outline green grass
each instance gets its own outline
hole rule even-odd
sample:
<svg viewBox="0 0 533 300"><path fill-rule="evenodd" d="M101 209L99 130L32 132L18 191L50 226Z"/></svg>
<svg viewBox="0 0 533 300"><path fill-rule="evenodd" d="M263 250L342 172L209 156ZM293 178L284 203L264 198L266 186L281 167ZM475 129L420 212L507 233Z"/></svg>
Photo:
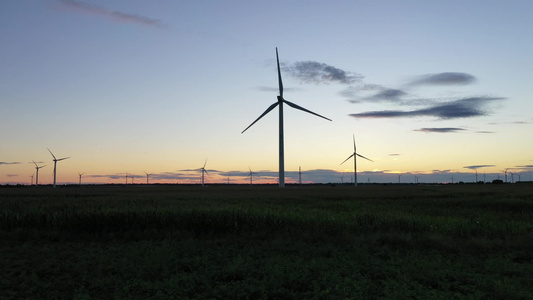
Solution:
<svg viewBox="0 0 533 300"><path fill-rule="evenodd" d="M501 185L395 186L288 186L284 189L272 186L211 186L207 188L196 186L100 186L49 188L20 187L0 189L0 299L240 299L389 299L408 298L431 299L533 299L533 194L533 186L524 184Z"/></svg>

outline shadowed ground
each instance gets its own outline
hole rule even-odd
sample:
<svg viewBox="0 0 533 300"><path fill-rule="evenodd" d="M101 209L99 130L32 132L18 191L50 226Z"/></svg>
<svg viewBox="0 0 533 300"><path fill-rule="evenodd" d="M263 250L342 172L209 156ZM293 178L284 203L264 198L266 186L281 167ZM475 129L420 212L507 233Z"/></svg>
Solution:
<svg viewBox="0 0 533 300"><path fill-rule="evenodd" d="M533 292L528 274L532 274L533 232L533 186L525 184L502 185L390 186L288 186L284 189L273 186L212 186L205 188L197 186L92 186L52 188L21 187L0 189L0 268L3 272L0 289L4 298L133 299L210 299L327 299L402 298L446 299L455 298L488 299L529 299Z"/></svg>

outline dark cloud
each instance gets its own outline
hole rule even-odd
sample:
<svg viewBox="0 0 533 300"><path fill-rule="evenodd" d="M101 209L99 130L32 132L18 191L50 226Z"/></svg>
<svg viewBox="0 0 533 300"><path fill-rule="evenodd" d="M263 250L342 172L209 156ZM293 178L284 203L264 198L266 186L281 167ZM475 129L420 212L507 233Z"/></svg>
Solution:
<svg viewBox="0 0 533 300"><path fill-rule="evenodd" d="M533 168L533 165L523 165L521 166L515 166L518 168Z"/></svg>
<svg viewBox="0 0 533 300"><path fill-rule="evenodd" d="M465 85L470 84L476 81L475 77L471 75L466 73L452 72L443 72L445 73L429 74L421 76L417 79L409 83L408 85Z"/></svg>
<svg viewBox="0 0 533 300"><path fill-rule="evenodd" d="M20 162L0 162L0 165L10 165L21 164Z"/></svg>
<svg viewBox="0 0 533 300"><path fill-rule="evenodd" d="M384 88L372 96L370 96L365 98L366 100L383 101L389 101L393 102L396 101L400 101L403 96L409 95L405 92L397 89Z"/></svg>
<svg viewBox="0 0 533 300"><path fill-rule="evenodd" d="M323 63L312 61L304 61L302 62L296 62L291 65L284 65L283 70L288 74L306 83L325 84L333 83L348 84L352 84L362 80L363 76L360 74L348 72Z"/></svg>
<svg viewBox="0 0 533 300"><path fill-rule="evenodd" d="M147 26L157 26L161 25L161 21L156 19L152 19L141 15L129 14L117 11L111 11L105 8L97 6L96 5L74 0L59 0L63 8L70 9L77 12L88 14L92 14L108 18L114 21L119 22L133 23L135 24Z"/></svg>
<svg viewBox="0 0 533 300"><path fill-rule="evenodd" d="M471 169L474 170L480 168L489 167L493 167L496 165L473 165L471 166L464 166L463 168Z"/></svg>
<svg viewBox="0 0 533 300"><path fill-rule="evenodd" d="M400 156L400 154L394 153L393 154L389 154L389 156Z"/></svg>
<svg viewBox="0 0 533 300"><path fill-rule="evenodd" d="M270 87L260 86L256 88L257 90L261 91L274 92L278 92L279 90L279 88L277 87ZM298 88L287 87L289 88L284 87L284 91L291 91L302 90Z"/></svg>
<svg viewBox="0 0 533 300"><path fill-rule="evenodd" d="M443 133L456 132L466 130L462 128L454 128L446 127L444 128L423 128L414 130L414 131L425 132L432 132Z"/></svg>
<svg viewBox="0 0 533 300"><path fill-rule="evenodd" d="M428 108L409 111L393 110L373 111L355 114L350 114L350 116L357 118L386 118L409 117L416 117L425 116L436 117L440 119L449 119L473 117L483 116L488 114L484 108L486 104L492 101L505 99L506 98L490 97L471 97L442 104L438 104Z"/></svg>
<svg viewBox="0 0 533 300"><path fill-rule="evenodd" d="M16 174L6 174L7 177L18 177L18 175Z"/></svg>

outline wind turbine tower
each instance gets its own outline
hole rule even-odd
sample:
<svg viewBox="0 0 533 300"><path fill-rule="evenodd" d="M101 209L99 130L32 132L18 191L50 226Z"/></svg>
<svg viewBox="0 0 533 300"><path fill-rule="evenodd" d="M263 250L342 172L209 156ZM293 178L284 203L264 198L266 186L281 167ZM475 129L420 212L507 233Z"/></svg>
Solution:
<svg viewBox="0 0 533 300"><path fill-rule="evenodd" d="M277 47L276 50L277 68L278 74L279 96L277 96L277 101L269 107L252 123L244 130L240 133L243 133L249 128L253 125L264 116L278 106L279 106L279 180L279 187L285 187L284 157L284 146L283 113L283 104L286 104L291 107L314 115L325 119L331 121L331 119L327 118L288 101L283 98L283 86L280 68L278 52Z"/></svg>
<svg viewBox="0 0 533 300"><path fill-rule="evenodd" d="M249 166L249 171L250 171L248 176L250 177L250 185L253 185L253 174L254 174Z"/></svg>
<svg viewBox="0 0 533 300"><path fill-rule="evenodd" d="M51 155L52 155L54 163L53 176L53 187L56 188L56 170L57 162L60 161L70 158L71 157L66 157L58 159L57 159L51 151L51 150L47 148Z"/></svg>
<svg viewBox="0 0 533 300"><path fill-rule="evenodd" d="M147 173L145 170L144 172L146 175L146 183L148 186L149 182L149 176L153 174L151 173Z"/></svg>
<svg viewBox="0 0 533 300"><path fill-rule="evenodd" d="M207 170L205 168L207 161L207 159L206 159L202 168L200 169L202 174L201 179L201 183L203 188L204 186L204 173L208 175L209 177Z"/></svg>
<svg viewBox="0 0 533 300"><path fill-rule="evenodd" d="M79 185L81 185L82 177L82 175L85 173L79 173L78 171L79 179Z"/></svg>
<svg viewBox="0 0 533 300"><path fill-rule="evenodd" d="M341 163L341 165L348 160L353 157L354 159L354 186L357 186L357 156L370 161L373 162L372 160L361 155L357 153L356 149L355 136L354 134L353 136L353 141L354 151L346 160Z"/></svg>
<svg viewBox="0 0 533 300"><path fill-rule="evenodd" d="M39 169L44 167L47 165L42 166L38 166L36 162L34 160L33 163L34 163L36 167L35 166L36 170L36 176L35 185L38 186L38 179Z"/></svg>

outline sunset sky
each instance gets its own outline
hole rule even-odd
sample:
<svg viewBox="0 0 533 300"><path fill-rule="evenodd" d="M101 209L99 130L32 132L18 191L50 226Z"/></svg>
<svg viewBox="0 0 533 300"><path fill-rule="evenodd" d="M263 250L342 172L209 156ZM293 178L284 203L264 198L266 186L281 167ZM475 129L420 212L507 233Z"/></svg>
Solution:
<svg viewBox="0 0 533 300"><path fill-rule="evenodd" d="M304 182L349 182L353 180L353 160L340 165L353 151L352 134L356 137L358 153L375 161L358 160L358 182L414 182L417 175L420 182L474 181L477 170L479 180L505 179L504 170L508 170L508 181L533 180L533 41L531 37L533 1L395 1L207 1L141 0L121 1L29 0L0 2L0 184L29 184L36 169L32 161L47 166L39 170L39 184L52 184L53 161L47 147L59 158L71 157L57 163L57 184L78 183L78 172L83 174L83 183L124 183L126 172L137 183L146 182L146 171L152 183L200 183L200 169L207 158L208 183L247 183L250 168L254 173L254 182L276 182L278 167L278 113L275 109L241 135L242 131L275 101L278 91L275 49L279 51L285 99L328 118L331 122L284 105L286 182L297 182L300 165Z"/></svg>

